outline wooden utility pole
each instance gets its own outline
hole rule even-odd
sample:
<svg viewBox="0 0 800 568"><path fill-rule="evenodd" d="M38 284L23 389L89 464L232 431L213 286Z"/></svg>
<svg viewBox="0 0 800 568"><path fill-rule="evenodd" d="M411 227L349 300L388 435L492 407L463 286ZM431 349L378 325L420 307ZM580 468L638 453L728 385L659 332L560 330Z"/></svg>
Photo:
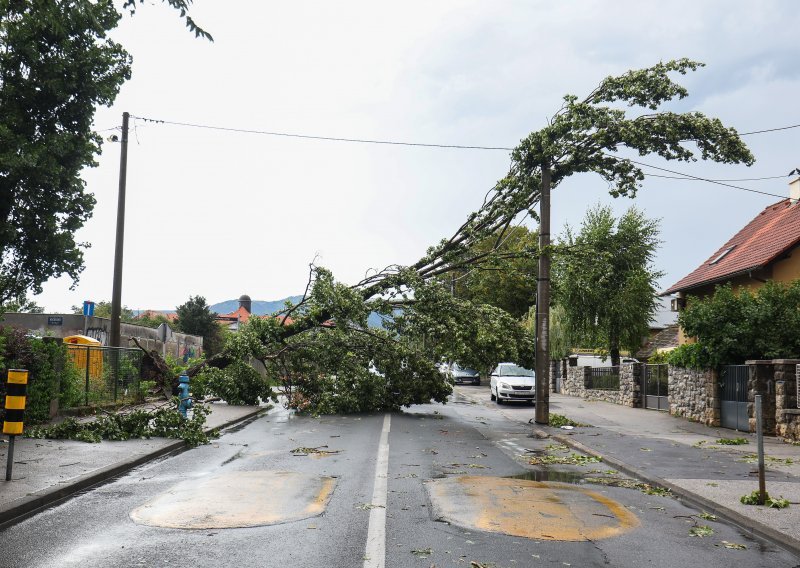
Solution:
<svg viewBox="0 0 800 568"><path fill-rule="evenodd" d="M121 290L122 278L124 231L125 213L128 133L129 113L124 111L121 136L121 146L118 203L113 281L109 345L113 347L120 347Z"/></svg>
<svg viewBox="0 0 800 568"><path fill-rule="evenodd" d="M541 174L539 245L539 252L536 305L536 381L535 385L536 393L535 422L539 424L549 424L549 388L550 384L549 345L549 315L550 293L550 199L551 171L548 165L543 165Z"/></svg>

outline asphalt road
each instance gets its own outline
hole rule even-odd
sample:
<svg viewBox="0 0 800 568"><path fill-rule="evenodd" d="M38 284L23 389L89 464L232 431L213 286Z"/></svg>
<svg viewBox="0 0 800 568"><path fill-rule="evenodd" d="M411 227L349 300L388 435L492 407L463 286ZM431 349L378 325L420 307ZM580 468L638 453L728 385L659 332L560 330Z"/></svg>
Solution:
<svg viewBox="0 0 800 568"><path fill-rule="evenodd" d="M487 401L477 404L457 395L450 404L415 407L403 413L313 418L292 416L278 410L227 432L214 443L152 463L0 532L0 567L213 567L408 567L620 566L788 567L800 565L799 559L771 544L750 539L735 528L704 518L667 496L645 494L641 490L585 482L587 477L629 483L600 464L532 466L529 459L570 459L572 453L548 441L528 437L531 429L516 419L534 415L532 407L491 404ZM707 526L714 532L705 537L689 535L691 528Z"/></svg>

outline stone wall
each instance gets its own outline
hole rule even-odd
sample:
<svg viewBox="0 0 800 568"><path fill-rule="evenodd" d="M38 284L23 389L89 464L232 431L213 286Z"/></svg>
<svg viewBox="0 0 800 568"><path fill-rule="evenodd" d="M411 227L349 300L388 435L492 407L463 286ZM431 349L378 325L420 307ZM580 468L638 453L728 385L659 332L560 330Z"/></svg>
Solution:
<svg viewBox="0 0 800 568"><path fill-rule="evenodd" d="M708 426L719 426L720 414L720 408L718 388L718 377L716 372L702 369L687 369L670 365L669 370L669 386L667 393L669 404L669 413L675 416L681 416L695 422L699 422Z"/></svg>

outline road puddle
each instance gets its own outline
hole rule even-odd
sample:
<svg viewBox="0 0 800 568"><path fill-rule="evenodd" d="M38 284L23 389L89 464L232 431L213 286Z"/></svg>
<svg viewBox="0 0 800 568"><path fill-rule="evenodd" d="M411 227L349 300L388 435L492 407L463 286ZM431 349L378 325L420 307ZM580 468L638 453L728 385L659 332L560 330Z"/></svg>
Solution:
<svg viewBox="0 0 800 568"><path fill-rule="evenodd" d="M130 517L134 522L145 525L169 528L190 529L215 529L248 527L277 524L304 519L323 514L336 483L335 478L291 472L261 471L242 471L182 482L131 512Z"/></svg>
<svg viewBox="0 0 800 568"><path fill-rule="evenodd" d="M434 518L467 528L535 539L566 541L583 541L601 539L617 536L638 526L638 518L621 504L605 496L574 484L527 479L480 476L465 476L461 477L430 480L426 485L433 506ZM551 474L560 472L529 472L533 474Z"/></svg>
<svg viewBox="0 0 800 568"><path fill-rule="evenodd" d="M506 477L510 479L516 479L529 480L541 482L548 481L575 484L579 484L584 483L585 474L581 472L550 470L531 470L523 473Z"/></svg>

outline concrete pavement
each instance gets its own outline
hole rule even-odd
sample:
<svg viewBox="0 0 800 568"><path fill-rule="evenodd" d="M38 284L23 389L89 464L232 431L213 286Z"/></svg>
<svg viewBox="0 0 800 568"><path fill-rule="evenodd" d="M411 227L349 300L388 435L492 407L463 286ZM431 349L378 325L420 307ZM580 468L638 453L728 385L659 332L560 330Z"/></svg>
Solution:
<svg viewBox="0 0 800 568"><path fill-rule="evenodd" d="M771 497L784 497L792 503L788 508L782 509L743 505L739 497L758 489L755 435L721 428L712 428L658 411L638 409L551 393L549 412L564 415L577 422L590 425L569 430L533 425L532 429L547 433L556 440L582 452L599 457L617 469L649 483L669 489L677 497L702 510L718 515L755 534L770 539L800 555L800 448L775 437L765 437L767 491ZM488 387L457 387L460 393L482 404L490 404ZM533 419L534 408L498 406L507 417L526 422ZM719 445L715 442L722 438L745 438L749 443L736 446Z"/></svg>
<svg viewBox="0 0 800 568"><path fill-rule="evenodd" d="M11 482L5 482L5 466L7 458L7 437L3 436L0 445L0 462L4 472L0 479L0 528L63 500L96 484L101 483L155 458L183 450L188 446L181 440L158 438L121 441L105 441L95 444L69 440L53 440L18 437L15 444L13 475ZM224 403L210 403L211 412L206 419L206 431L226 428L251 418L265 410L261 407L228 405Z"/></svg>

